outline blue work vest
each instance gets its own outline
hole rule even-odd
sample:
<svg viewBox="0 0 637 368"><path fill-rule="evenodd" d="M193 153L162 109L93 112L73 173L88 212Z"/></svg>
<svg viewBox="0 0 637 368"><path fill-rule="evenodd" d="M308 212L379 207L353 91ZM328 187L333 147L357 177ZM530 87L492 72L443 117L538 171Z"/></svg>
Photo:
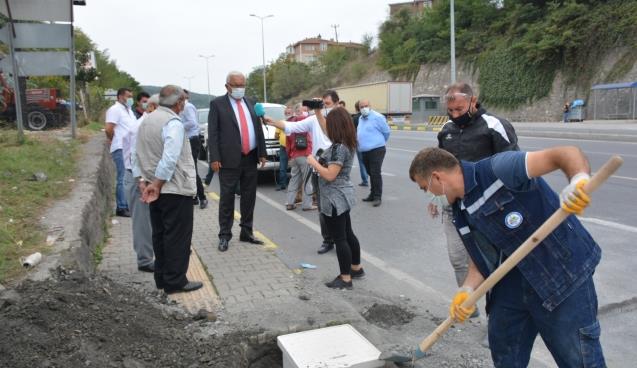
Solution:
<svg viewBox="0 0 637 368"><path fill-rule="evenodd" d="M508 257L561 206L559 197L542 178L532 178L527 188L521 192L507 189L494 173L491 163L491 157L475 163L460 161L464 177L465 194L463 200L457 200L453 205L454 223L472 260L485 278L489 276L499 262L493 262L494 253L501 260ZM570 216L516 266L543 301L543 307L550 311L555 308L586 280L592 275L601 257L601 249L575 216Z"/></svg>

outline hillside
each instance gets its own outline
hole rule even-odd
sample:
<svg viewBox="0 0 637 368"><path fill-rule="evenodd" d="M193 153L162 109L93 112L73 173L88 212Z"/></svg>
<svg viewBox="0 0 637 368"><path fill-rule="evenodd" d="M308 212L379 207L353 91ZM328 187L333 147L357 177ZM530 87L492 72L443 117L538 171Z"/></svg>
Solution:
<svg viewBox="0 0 637 368"><path fill-rule="evenodd" d="M190 102L194 104L198 108L208 108L210 100L216 98L213 95L201 94L190 91ZM162 87L154 86L143 85L139 87L145 91L152 95L159 92Z"/></svg>

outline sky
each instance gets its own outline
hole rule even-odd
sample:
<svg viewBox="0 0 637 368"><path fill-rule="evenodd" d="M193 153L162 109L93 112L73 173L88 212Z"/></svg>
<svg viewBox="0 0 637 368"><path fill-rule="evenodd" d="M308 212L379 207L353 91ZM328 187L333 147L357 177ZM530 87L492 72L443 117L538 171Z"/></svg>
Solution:
<svg viewBox="0 0 637 368"><path fill-rule="evenodd" d="M205 0L87 0L87 6L75 6L75 26L81 28L96 44L99 50L107 49L111 59L115 60L119 68L131 74L140 84L162 86L168 84L177 84L199 93L207 93L206 61L198 55L216 55L209 60L211 94L216 95L225 93L225 78L229 71L238 70L247 75L255 68L262 65L261 21L249 15L274 16L264 20L266 64L274 60L285 51L287 46L308 37L335 38L333 24L340 25L337 29L339 42L361 42L364 34L373 34L375 44L379 27L389 14L389 3L405 1L369 0L324 0L320 1L300 0L233 0L227 1Z"/></svg>

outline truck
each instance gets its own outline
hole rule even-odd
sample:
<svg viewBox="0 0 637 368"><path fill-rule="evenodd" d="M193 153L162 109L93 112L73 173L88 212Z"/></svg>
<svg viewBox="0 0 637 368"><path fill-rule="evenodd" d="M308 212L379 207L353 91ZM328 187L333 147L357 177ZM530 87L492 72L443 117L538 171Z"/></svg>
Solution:
<svg viewBox="0 0 637 368"><path fill-rule="evenodd" d="M353 114L355 113L354 104L356 101L364 99L369 100L372 109L386 116L388 120L397 123L410 119L412 111L412 82L390 81L380 82L333 88L338 94L341 101L345 101L347 110Z"/></svg>

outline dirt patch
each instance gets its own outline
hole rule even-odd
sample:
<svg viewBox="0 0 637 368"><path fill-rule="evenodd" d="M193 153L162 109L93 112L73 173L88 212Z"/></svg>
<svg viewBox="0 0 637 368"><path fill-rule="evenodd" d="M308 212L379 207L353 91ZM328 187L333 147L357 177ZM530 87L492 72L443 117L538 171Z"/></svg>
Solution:
<svg viewBox="0 0 637 368"><path fill-rule="evenodd" d="M383 328L390 328L392 327L406 324L412 321L415 316L412 312L398 306L390 304L383 304L375 303L371 306L362 312L362 316L369 322Z"/></svg>
<svg viewBox="0 0 637 368"><path fill-rule="evenodd" d="M148 295L102 277L88 278L80 274L61 271L52 279L41 282L27 282L6 297L0 299L0 367L122 367L129 368L152 367L249 367L260 368L281 367L281 354L274 341L258 345L252 337L261 331L249 331L233 328L235 332L195 338L192 331L207 323L209 328L216 325L203 321L194 321L192 317L160 305L167 302L160 294Z"/></svg>

